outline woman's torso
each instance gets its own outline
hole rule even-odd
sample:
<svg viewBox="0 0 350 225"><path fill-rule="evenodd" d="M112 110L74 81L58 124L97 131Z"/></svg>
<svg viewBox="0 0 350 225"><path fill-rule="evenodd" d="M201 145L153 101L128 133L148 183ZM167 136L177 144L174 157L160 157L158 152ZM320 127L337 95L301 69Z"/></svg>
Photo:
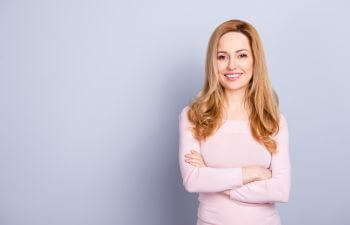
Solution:
<svg viewBox="0 0 350 225"><path fill-rule="evenodd" d="M262 166L268 169L271 159L271 155L264 147L253 139L250 130L248 120L225 120L217 131L205 141L201 141L201 153L208 167L222 168L250 166L255 165ZM222 193L205 193L201 192L199 195L198 219L197 224L213 224L224 225L228 224L249 225L280 225L280 218L274 203L264 204L245 203L233 200Z"/></svg>

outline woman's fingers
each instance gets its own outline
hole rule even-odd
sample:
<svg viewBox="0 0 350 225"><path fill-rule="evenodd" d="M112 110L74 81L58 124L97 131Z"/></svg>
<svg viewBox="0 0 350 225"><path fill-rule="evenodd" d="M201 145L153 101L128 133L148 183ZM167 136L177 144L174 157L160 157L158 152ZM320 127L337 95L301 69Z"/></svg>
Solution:
<svg viewBox="0 0 350 225"><path fill-rule="evenodd" d="M194 166L199 167L205 167L206 165L201 154L193 150L192 149L190 154L185 154L186 159L184 160L188 163Z"/></svg>
<svg viewBox="0 0 350 225"><path fill-rule="evenodd" d="M200 163L205 165L204 160L201 158L187 158L189 159L185 159L185 161L190 162L195 162Z"/></svg>
<svg viewBox="0 0 350 225"><path fill-rule="evenodd" d="M202 160L194 159L186 159L185 161L190 164L197 167L202 167L206 166L204 162Z"/></svg>
<svg viewBox="0 0 350 225"><path fill-rule="evenodd" d="M202 159L194 158L189 158L185 159L185 161L198 162L202 162L203 160Z"/></svg>
<svg viewBox="0 0 350 225"><path fill-rule="evenodd" d="M205 167L205 165L201 163L194 162L190 162L190 164L196 167Z"/></svg>
<svg viewBox="0 0 350 225"><path fill-rule="evenodd" d="M196 159L192 159L194 158L190 159L185 159L186 162L191 162L202 163L202 160Z"/></svg>
<svg viewBox="0 0 350 225"><path fill-rule="evenodd" d="M185 154L188 155L195 155L200 156L202 155L198 152L194 150L191 150L189 154Z"/></svg>
<svg viewBox="0 0 350 225"><path fill-rule="evenodd" d="M193 150L192 149L190 154L185 154L185 157L192 158L202 159L202 155L199 153Z"/></svg>
<svg viewBox="0 0 350 225"><path fill-rule="evenodd" d="M198 160L202 159L202 157L197 155L191 154L186 155L184 156L188 158L198 159Z"/></svg>

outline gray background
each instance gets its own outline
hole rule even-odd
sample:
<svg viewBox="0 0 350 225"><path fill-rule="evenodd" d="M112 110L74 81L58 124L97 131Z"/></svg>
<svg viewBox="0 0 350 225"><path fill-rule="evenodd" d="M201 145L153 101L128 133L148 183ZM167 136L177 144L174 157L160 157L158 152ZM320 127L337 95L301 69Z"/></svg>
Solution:
<svg viewBox="0 0 350 225"><path fill-rule="evenodd" d="M349 54L350 50L349 5L346 1L274 1L116 1L4 1L0 2L0 219L0 225L109 225L120 224L185 225L196 224L197 194L187 193L182 186L177 156L178 146L178 113L202 87L204 78L204 60L208 39L215 27L224 21L234 18L247 20L257 28L263 41L272 83L279 95L282 109L289 123L292 167L292 189L289 203L278 205L284 225L333 225L350 224L350 216L348 212L350 181L348 176L350 119L349 94Z"/></svg>

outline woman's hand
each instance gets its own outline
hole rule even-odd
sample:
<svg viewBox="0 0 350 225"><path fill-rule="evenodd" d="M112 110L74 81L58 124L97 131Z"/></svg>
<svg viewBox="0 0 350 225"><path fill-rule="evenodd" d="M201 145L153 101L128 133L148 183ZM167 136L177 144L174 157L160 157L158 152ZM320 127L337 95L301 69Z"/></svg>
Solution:
<svg viewBox="0 0 350 225"><path fill-rule="evenodd" d="M191 150L191 154L185 154L185 157L188 159L184 159L185 161L186 162L196 167L207 167L201 154L195 151L196 150Z"/></svg>
<svg viewBox="0 0 350 225"><path fill-rule="evenodd" d="M224 195L230 196L230 193L231 189L227 189L229 190L226 190L220 193L226 194Z"/></svg>
<svg viewBox="0 0 350 225"><path fill-rule="evenodd" d="M261 166L249 166L247 167L243 167L242 170L243 184L249 183L255 181L263 180L271 178L272 174L271 175L271 170L265 168Z"/></svg>
<svg viewBox="0 0 350 225"><path fill-rule="evenodd" d="M249 166L247 167L242 167L242 170L243 184L246 184L255 181L267 179L271 178L271 170L265 168L261 166ZM201 154L195 150L191 150L191 154L185 154L186 159L184 159L184 161L194 166L199 168L202 167L207 167L207 166ZM228 196L230 196L230 190L231 189L220 192Z"/></svg>
<svg viewBox="0 0 350 225"><path fill-rule="evenodd" d="M193 150L191 150L191 154L187 154L184 156L188 159L185 159L185 163L186 162L196 167L207 167L201 154ZM219 192L228 196L230 196L230 189L226 190L221 192Z"/></svg>
<svg viewBox="0 0 350 225"><path fill-rule="evenodd" d="M255 181L270 179L272 175L271 172L272 171L261 166L249 166L247 167L242 167L242 170L243 184L246 184ZM221 192L219 192L226 195L229 197L230 197L230 193L231 189Z"/></svg>

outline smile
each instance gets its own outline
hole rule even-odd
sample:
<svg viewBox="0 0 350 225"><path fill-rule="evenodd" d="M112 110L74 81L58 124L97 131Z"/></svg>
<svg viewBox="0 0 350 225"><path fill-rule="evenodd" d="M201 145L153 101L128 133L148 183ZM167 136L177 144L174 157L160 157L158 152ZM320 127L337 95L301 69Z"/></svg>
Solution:
<svg viewBox="0 0 350 225"><path fill-rule="evenodd" d="M242 74L243 73L234 73L232 74L226 74L224 75L229 81L230 79L230 81L239 79Z"/></svg>

